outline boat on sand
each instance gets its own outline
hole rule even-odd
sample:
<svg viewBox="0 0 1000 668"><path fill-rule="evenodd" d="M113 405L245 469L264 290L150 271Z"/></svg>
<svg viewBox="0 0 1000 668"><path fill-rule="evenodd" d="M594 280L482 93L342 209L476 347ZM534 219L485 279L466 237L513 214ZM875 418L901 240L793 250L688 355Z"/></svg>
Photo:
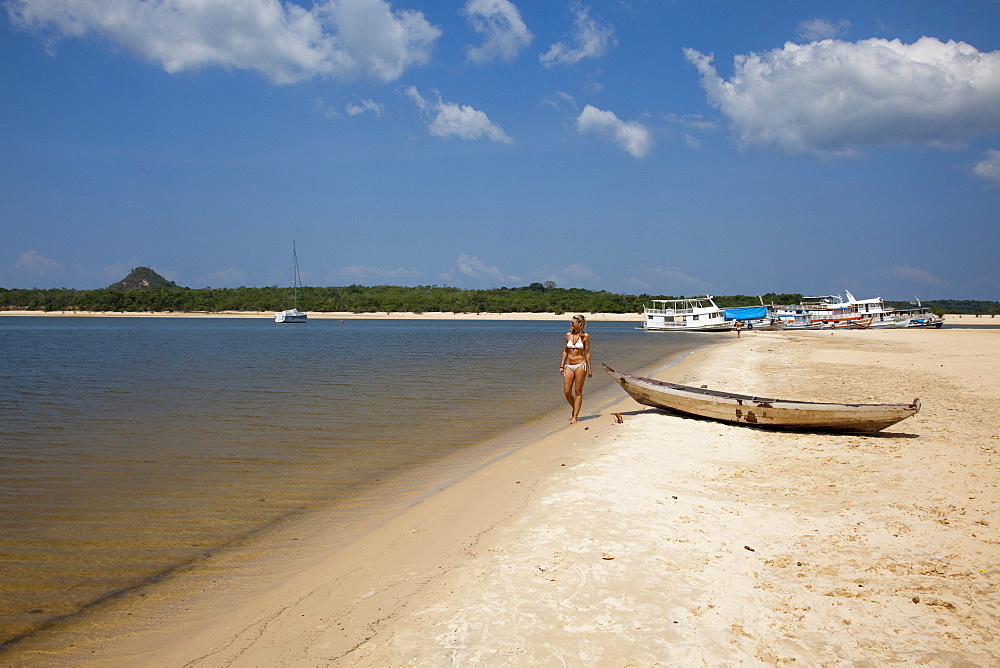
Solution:
<svg viewBox="0 0 1000 668"><path fill-rule="evenodd" d="M712 419L763 427L825 431L872 433L877 432L917 413L920 409L920 399L908 404L822 403L773 399L680 385L619 372L604 364L605 371L637 402L644 405Z"/></svg>
<svg viewBox="0 0 1000 668"><path fill-rule="evenodd" d="M644 318L640 329L647 331L727 331L732 329L732 323L726 321L724 310L716 305L711 294L703 297L667 300L652 300L652 307L644 307Z"/></svg>

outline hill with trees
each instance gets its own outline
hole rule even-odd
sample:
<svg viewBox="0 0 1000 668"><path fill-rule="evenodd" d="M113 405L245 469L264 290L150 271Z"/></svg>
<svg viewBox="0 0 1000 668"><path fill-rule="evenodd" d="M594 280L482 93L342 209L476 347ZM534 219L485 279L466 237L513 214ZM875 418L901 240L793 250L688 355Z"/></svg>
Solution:
<svg viewBox="0 0 1000 668"><path fill-rule="evenodd" d="M161 288L174 288L178 287L175 282L168 280L150 268L144 267L136 267L125 278L107 287L108 290L153 290Z"/></svg>

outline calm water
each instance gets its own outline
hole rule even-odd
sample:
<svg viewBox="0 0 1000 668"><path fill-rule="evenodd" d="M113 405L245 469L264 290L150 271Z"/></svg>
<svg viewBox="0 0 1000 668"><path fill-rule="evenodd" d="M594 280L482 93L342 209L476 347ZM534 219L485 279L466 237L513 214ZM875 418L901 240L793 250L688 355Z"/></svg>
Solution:
<svg viewBox="0 0 1000 668"><path fill-rule="evenodd" d="M528 424L539 435L563 427L568 414L557 369L566 322L313 321L305 325L278 325L267 319L165 319L61 317L0 317L0 590L0 649L90 614L102 602L161 583L167 575L195 567L216 550L266 538L268 531L320 510L376 503L402 489L390 482L414 478L465 451L511 447L500 435ZM606 362L621 369L650 371L670 356L712 342L713 335L641 333L630 323L589 323L595 364ZM600 372L588 384L584 417L621 391Z"/></svg>

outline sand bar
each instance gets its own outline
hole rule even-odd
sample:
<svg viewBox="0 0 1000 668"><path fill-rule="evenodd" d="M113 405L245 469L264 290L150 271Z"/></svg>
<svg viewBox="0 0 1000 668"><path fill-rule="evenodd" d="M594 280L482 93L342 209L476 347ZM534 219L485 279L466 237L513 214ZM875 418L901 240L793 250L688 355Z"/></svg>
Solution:
<svg viewBox="0 0 1000 668"><path fill-rule="evenodd" d="M470 313L440 312L386 312L364 313L342 312L306 312L310 319L325 320L375 319L380 320L403 320L416 319L441 320L565 320L569 314L552 312L538 313L494 313L490 312ZM224 318L273 319L274 312L236 311L208 312L103 312L81 311L34 311L10 310L0 312L0 316L103 317L132 317L155 318L171 317L192 318ZM965 314L948 314L946 318L946 325L959 326L1000 326L1000 319L989 316L977 316ZM644 319L641 313L588 313L586 318L593 321L634 321L638 324Z"/></svg>
<svg viewBox="0 0 1000 668"><path fill-rule="evenodd" d="M549 312L537 313L495 313L491 312L471 313L441 312L380 312L364 313L342 312L306 312L310 319L323 320L354 320L358 319L391 320L512 320L567 320L570 314ZM265 319L273 320L275 312L230 311L214 312L155 312L149 311L127 312L57 311L13 311L0 311L0 315L19 316L90 317L190 318L232 318ZM593 313L587 315L588 320L599 321L642 321L642 315L635 313Z"/></svg>
<svg viewBox="0 0 1000 668"><path fill-rule="evenodd" d="M1000 329L752 332L691 356L659 377L734 391L816 401L899 402L921 397L923 411L876 436L773 432L688 418L642 407L626 397L597 411L585 404L584 419L437 492L338 552L308 564L248 597L231 590L142 621L125 637L92 639L68 655L39 660L79 665L607 665L822 665L850 663L1000 665L1000 441L996 378L1000 371Z"/></svg>

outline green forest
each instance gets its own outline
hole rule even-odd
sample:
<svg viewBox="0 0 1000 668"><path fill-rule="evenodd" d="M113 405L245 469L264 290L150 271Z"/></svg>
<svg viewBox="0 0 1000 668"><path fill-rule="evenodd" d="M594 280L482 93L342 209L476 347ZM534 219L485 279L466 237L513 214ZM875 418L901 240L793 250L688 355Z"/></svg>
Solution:
<svg viewBox="0 0 1000 668"><path fill-rule="evenodd" d="M577 312L639 313L650 299L672 297L656 295L627 295L573 288L524 287L471 290L439 286L402 287L349 285L341 287L303 287L298 289L297 305L300 310L314 312L347 312L351 313L410 312L504 313ZM109 288L92 290L52 289L0 289L0 309L9 310L132 312L141 311L189 312L260 311L279 311L293 306L292 288L207 288L153 287L127 290ZM759 305L758 297L734 296L716 298L720 306ZM800 295L764 295L765 303L796 303Z"/></svg>
<svg viewBox="0 0 1000 668"><path fill-rule="evenodd" d="M551 283L536 283L523 287L474 290L443 286L364 286L300 287L295 295L292 288L275 287L199 288L180 287L147 268L139 267L124 279L106 288L89 290L61 288L41 289L0 289L0 310L127 312L175 312L280 311L291 307L296 299L299 310L315 312L375 313L387 312L526 313L640 313L650 300L682 298L686 295L632 295L573 288L560 288ZM1000 303L994 301L937 300L923 302L937 312L994 315L1000 310ZM715 302L722 307L750 306L761 304L798 304L803 295L767 293L759 296L736 295L715 297ZM910 302L887 302L889 306L908 307Z"/></svg>

